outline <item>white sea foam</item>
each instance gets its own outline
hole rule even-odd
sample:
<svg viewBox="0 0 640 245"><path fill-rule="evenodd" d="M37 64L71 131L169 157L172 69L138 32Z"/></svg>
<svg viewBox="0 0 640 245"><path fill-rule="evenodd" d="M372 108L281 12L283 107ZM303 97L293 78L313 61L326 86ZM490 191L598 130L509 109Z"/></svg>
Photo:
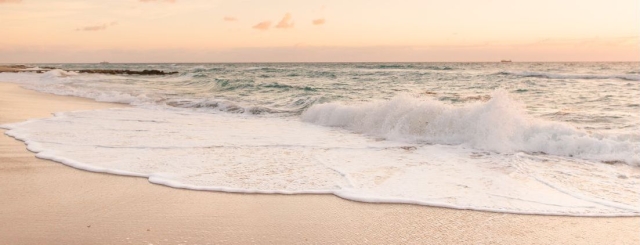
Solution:
<svg viewBox="0 0 640 245"><path fill-rule="evenodd" d="M67 71L59 69L53 69L55 70L51 70L44 73L46 78L61 77L75 76L79 74L78 73L73 71Z"/></svg>
<svg viewBox="0 0 640 245"><path fill-rule="evenodd" d="M489 101L472 103L461 106L448 105L432 99L423 99L406 96L402 96L386 101L367 102L363 104L347 105L340 103L330 103L314 105L302 114L302 120L319 125L344 128L356 132L392 140L416 143L428 143L461 145L477 149L503 153L525 152L577 157L588 159L606 161L623 161L631 165L640 166L638 142L588 133L565 123L547 121L529 116L519 102L510 99L506 91L498 90L493 93Z"/></svg>
<svg viewBox="0 0 640 245"><path fill-rule="evenodd" d="M146 95L123 92L115 90L111 90L102 86L95 86L96 81L107 79L111 80L126 79L118 76L94 75L85 75L70 71L56 69L41 73L2 73L0 77L3 81L18 83L29 89L59 95L73 96L93 99L97 101L131 104L143 104Z"/></svg>
<svg viewBox="0 0 640 245"><path fill-rule="evenodd" d="M167 94L156 93L160 88L153 88L149 92L149 88L133 86L123 86L113 85L114 81L128 83L130 79L138 83L145 82L150 84L157 83L173 83L188 82L193 78L192 74L187 74L171 77L154 77L150 78L140 77L130 78L132 77L95 74L79 74L75 72L56 69L43 73L0 73L0 80L18 83L29 89L52 94L87 98L102 102L107 102L127 104L138 106L156 108L160 107L196 109L202 111L222 111L234 113L254 114L277 113L290 113L292 110L279 110L264 106L248 105L226 99L209 96L205 98L168 98ZM194 84L187 84L194 87Z"/></svg>
<svg viewBox="0 0 640 245"><path fill-rule="evenodd" d="M153 183L188 189L256 193L330 193L347 199L368 202L411 203L455 208L517 213L588 216L640 216L639 200L634 195L640 187L638 169L625 165L610 165L571 158L548 155L534 155L522 153L498 154L461 146L443 145L430 145L378 140L344 130L317 126L289 118L265 118L224 113L212 114L129 108L119 109L58 113L52 118L7 125L7 134L23 141L41 158L50 159L74 167L90 171L144 177Z"/></svg>

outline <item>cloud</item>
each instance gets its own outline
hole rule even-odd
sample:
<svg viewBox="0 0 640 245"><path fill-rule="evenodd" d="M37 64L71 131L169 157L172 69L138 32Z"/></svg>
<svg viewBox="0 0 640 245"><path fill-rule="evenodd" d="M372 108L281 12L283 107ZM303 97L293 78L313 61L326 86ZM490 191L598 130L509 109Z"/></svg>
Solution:
<svg viewBox="0 0 640 245"><path fill-rule="evenodd" d="M106 29L108 25L104 24L102 25L86 26L81 28L77 28L76 31L97 31L104 30Z"/></svg>
<svg viewBox="0 0 640 245"><path fill-rule="evenodd" d="M177 1L175 0L138 0L141 2L146 2L144 3L153 2L163 2L174 3Z"/></svg>
<svg viewBox="0 0 640 245"><path fill-rule="evenodd" d="M323 18L319 19L316 19L312 21L312 24L315 25L321 25L325 24L325 19Z"/></svg>
<svg viewBox="0 0 640 245"><path fill-rule="evenodd" d="M21 0L0 0L0 4L7 3L19 3L23 1Z"/></svg>
<svg viewBox="0 0 640 245"><path fill-rule="evenodd" d="M252 27L254 29L263 30L267 30L269 29L271 25L271 21L265 21L261 22L257 24Z"/></svg>
<svg viewBox="0 0 640 245"><path fill-rule="evenodd" d="M99 25L94 25L77 28L76 31L97 31L106 30L108 26L113 26L118 24L118 22L114 21L112 22Z"/></svg>
<svg viewBox="0 0 640 245"><path fill-rule="evenodd" d="M235 17L229 16L225 16L223 19L224 21L231 22L237 21L237 18Z"/></svg>
<svg viewBox="0 0 640 245"><path fill-rule="evenodd" d="M289 28L293 28L294 26L294 22L291 20L292 18L290 13L286 13L282 20L274 27L279 28L285 29Z"/></svg>

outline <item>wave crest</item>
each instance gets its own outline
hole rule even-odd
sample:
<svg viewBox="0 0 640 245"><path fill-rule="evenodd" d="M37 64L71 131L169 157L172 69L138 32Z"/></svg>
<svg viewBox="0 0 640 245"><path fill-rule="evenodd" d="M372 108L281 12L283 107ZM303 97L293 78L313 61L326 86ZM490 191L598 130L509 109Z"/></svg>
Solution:
<svg viewBox="0 0 640 245"><path fill-rule="evenodd" d="M315 105L311 107L301 115L303 121L325 126L340 127L356 132L392 140L441 144L463 145L478 149L505 153L520 152L541 153L606 161L623 161L632 165L640 165L638 143L589 133L564 123L548 121L531 117L526 112L523 105L511 99L505 90L497 90L491 94L491 99L486 102L469 103L461 107L449 105L430 99L425 100L406 96L400 96L388 101L379 101L356 105L346 105L338 103L330 103Z"/></svg>
<svg viewBox="0 0 640 245"><path fill-rule="evenodd" d="M61 70L62 69L56 69L45 72L43 75L43 78L53 79L54 78L64 77L75 76L79 74L77 72Z"/></svg>

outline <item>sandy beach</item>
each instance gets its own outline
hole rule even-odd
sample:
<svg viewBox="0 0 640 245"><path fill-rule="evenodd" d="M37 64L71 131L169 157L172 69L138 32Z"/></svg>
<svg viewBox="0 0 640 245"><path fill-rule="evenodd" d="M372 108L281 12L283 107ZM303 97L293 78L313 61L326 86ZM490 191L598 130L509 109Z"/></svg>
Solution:
<svg viewBox="0 0 640 245"><path fill-rule="evenodd" d="M94 173L74 169L55 162L35 158L33 153L26 150L23 143L3 134L0 140L0 244L242 244L261 243L358 244L364 243L383 244L612 244L640 244L640 217L622 218L592 218L509 214L449 209L414 205L359 203L328 195L263 195L189 191L151 184L146 179ZM23 89L12 83L0 83L0 124L24 121L28 119L50 117L52 112L111 108L125 105L96 102L86 99L45 94Z"/></svg>

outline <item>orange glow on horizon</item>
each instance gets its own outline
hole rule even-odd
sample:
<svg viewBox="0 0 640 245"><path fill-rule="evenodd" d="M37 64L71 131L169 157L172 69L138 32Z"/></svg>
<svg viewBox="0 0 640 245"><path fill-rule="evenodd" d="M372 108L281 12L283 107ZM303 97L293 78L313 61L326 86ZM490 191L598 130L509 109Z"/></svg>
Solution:
<svg viewBox="0 0 640 245"><path fill-rule="evenodd" d="M408 0L400 3L377 0L371 1L358 0L345 2L336 0L293 2L281 0L261 1L151 0L83 1L72 0L50 1L42 0L0 1L0 34L0 62L92 62L109 59L114 62L201 62L308 61L494 61L498 59L512 59L516 61L640 61L640 3L636 0L561 2L548 0L519 2L503 0L471 1L432 1Z"/></svg>

